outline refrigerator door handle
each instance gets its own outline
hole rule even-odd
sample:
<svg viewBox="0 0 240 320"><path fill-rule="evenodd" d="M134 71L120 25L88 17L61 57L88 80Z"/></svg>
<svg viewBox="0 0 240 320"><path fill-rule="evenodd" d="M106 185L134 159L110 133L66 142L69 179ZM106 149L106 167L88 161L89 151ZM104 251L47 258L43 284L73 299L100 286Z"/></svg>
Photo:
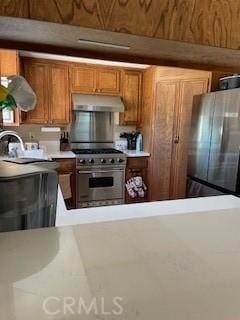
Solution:
<svg viewBox="0 0 240 320"><path fill-rule="evenodd" d="M237 172L236 187L236 196L240 196L240 149L239 147L239 151L238 164Z"/></svg>

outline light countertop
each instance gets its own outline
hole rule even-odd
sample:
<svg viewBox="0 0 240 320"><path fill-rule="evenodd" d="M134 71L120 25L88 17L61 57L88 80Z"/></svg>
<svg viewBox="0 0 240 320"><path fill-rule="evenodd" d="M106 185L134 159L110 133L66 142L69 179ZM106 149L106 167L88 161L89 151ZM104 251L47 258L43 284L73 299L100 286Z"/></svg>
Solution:
<svg viewBox="0 0 240 320"><path fill-rule="evenodd" d="M45 152L43 157L41 157L45 159L60 158L76 158L76 155L71 151L56 151L54 152L47 152L47 153ZM7 160L10 158L7 155L5 156L0 156L0 160Z"/></svg>
<svg viewBox="0 0 240 320"><path fill-rule="evenodd" d="M198 320L209 319L214 320L239 319L240 277L239 273L240 263L240 234L239 230L240 222L239 199L231 196L224 196L200 199L168 201L150 204L141 204L146 217L133 218L140 210L138 205L118 206L110 208L98 208L94 211L107 215L110 211L117 219L113 221L77 225L73 226L6 233L0 234L0 252L1 256L0 271L0 319L11 320L84 319L94 320L124 319L153 320L157 319L172 320ZM133 219L117 220L119 214L127 212ZM82 209L82 215L90 216L95 212L89 209ZM64 311L64 301L72 306ZM189 213L194 204L195 212ZM202 211L204 205L210 209ZM168 213L157 215L157 211ZM150 216L153 209L155 216Z"/></svg>
<svg viewBox="0 0 240 320"><path fill-rule="evenodd" d="M52 158L74 158L77 156L71 151L58 151L60 152L56 152L48 153L48 156ZM127 157L149 157L150 155L150 153L142 151L138 152L135 150L124 150L126 151L122 151L126 154Z"/></svg>
<svg viewBox="0 0 240 320"><path fill-rule="evenodd" d="M126 151L122 151L128 156L126 157L149 157L150 155L150 153L144 151L128 150L124 150Z"/></svg>
<svg viewBox="0 0 240 320"><path fill-rule="evenodd" d="M9 160L9 157L7 156L0 156L0 161L5 160Z"/></svg>
<svg viewBox="0 0 240 320"><path fill-rule="evenodd" d="M58 151L56 152L49 152L47 153L49 158L76 158L76 155L71 151Z"/></svg>
<svg viewBox="0 0 240 320"><path fill-rule="evenodd" d="M240 198L231 195L227 195L197 198L173 200L169 201L160 201L110 206L106 206L91 208L84 208L67 210L62 194L61 190L59 187L58 195L56 225L59 226L76 225L74 224L90 223L121 220L126 219L131 219L163 215L181 214L199 212L234 209L235 208L240 208Z"/></svg>
<svg viewBox="0 0 240 320"><path fill-rule="evenodd" d="M46 158L51 158L49 159L58 158L76 158L76 155L71 151L57 151L53 152L47 152L45 155ZM146 157L150 156L150 153L142 151L141 152L137 152L134 150L125 150L124 152L127 156L128 157ZM5 160L9 159L8 156L0 156L0 160Z"/></svg>
<svg viewBox="0 0 240 320"><path fill-rule="evenodd" d="M71 151L59 151L57 152L49 152L47 153L50 158L76 158L76 155ZM150 155L150 153L142 151L138 152L135 150L124 150L126 151L122 151L126 154L127 157L149 157Z"/></svg>

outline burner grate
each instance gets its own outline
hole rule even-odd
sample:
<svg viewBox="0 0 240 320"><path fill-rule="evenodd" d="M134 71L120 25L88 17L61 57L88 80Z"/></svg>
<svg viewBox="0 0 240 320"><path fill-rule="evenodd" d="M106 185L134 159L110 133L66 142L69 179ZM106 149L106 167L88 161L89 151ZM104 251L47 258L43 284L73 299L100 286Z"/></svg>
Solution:
<svg viewBox="0 0 240 320"><path fill-rule="evenodd" d="M111 148L103 148L101 149L72 149L72 152L76 154L121 154L124 152Z"/></svg>

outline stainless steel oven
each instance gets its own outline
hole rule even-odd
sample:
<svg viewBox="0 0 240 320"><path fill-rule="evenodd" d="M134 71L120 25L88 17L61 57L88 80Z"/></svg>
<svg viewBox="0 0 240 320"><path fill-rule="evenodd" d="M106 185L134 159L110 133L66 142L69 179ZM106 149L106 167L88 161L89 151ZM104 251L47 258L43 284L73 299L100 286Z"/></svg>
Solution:
<svg viewBox="0 0 240 320"><path fill-rule="evenodd" d="M91 170L77 170L77 199L78 207L88 207L93 206L108 205L119 204L124 202L124 183L125 169L115 168L105 168L103 169L91 168Z"/></svg>
<svg viewBox="0 0 240 320"><path fill-rule="evenodd" d="M120 204L124 203L125 185L125 178L126 156L120 151L113 149L83 149L81 150L73 150L77 155L77 180L76 184L77 194L77 207L79 208L100 206Z"/></svg>

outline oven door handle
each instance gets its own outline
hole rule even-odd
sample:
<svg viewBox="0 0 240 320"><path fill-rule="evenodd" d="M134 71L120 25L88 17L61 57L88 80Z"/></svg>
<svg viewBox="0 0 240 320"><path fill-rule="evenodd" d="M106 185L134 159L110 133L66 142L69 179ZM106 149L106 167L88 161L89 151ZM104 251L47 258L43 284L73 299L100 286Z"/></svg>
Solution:
<svg viewBox="0 0 240 320"><path fill-rule="evenodd" d="M81 174L88 174L101 173L105 173L116 172L120 172L122 171L123 173L124 169L114 169L112 170L100 170L88 171L84 171L78 170L78 172L76 173Z"/></svg>

